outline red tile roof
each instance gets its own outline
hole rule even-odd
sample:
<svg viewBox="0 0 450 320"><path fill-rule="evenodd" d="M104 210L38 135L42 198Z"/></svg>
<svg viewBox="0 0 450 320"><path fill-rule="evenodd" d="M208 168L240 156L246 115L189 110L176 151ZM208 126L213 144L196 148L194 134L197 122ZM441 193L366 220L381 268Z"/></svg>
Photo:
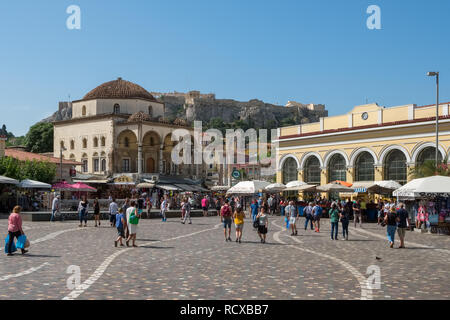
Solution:
<svg viewBox="0 0 450 320"><path fill-rule="evenodd" d="M58 164L60 164L60 158L44 156L44 155L33 153L15 149L7 149L9 148L5 149L5 156L6 156L18 159L23 161L28 160L47 161L51 163ZM62 163L66 165L82 165L82 163L74 161L69 160L65 160L63 159Z"/></svg>

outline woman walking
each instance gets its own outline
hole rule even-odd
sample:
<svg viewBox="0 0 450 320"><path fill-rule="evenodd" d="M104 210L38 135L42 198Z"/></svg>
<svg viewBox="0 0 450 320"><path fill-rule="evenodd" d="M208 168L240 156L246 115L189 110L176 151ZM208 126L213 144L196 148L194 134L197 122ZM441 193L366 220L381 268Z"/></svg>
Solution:
<svg viewBox="0 0 450 320"><path fill-rule="evenodd" d="M12 256L13 254L12 250L12 246L14 242L14 238L19 238L19 236L24 235L24 233L22 227L22 219L20 214L21 210L21 206L14 206L13 210L8 219L8 232L9 240L7 244L7 256ZM21 250L22 254L24 254L28 252L28 250L22 249Z"/></svg>
<svg viewBox="0 0 450 320"><path fill-rule="evenodd" d="M85 222L84 227L87 227L87 218L89 206L89 204L86 198L86 196L83 196L82 200L79 203L78 210L79 214L79 218L80 222L79 227L82 227L83 220Z"/></svg>
<svg viewBox="0 0 450 320"><path fill-rule="evenodd" d="M268 218L266 214L266 209L263 207L261 207L261 211L260 212L257 216L256 218L259 222L258 230L258 234L261 240L261 243L265 243L266 241L266 235L268 231Z"/></svg>
<svg viewBox="0 0 450 320"><path fill-rule="evenodd" d="M384 221L385 221L387 228L387 237L390 245L390 249L394 247L395 238L395 234L397 227L397 221L396 210L394 206L392 206L390 210L386 216Z"/></svg>
<svg viewBox="0 0 450 320"><path fill-rule="evenodd" d="M242 207L238 207L234 213L233 216L235 224L236 234L236 242L241 243L242 234L244 223L245 214Z"/></svg>
<svg viewBox="0 0 450 320"><path fill-rule="evenodd" d="M338 227L340 212L335 202L334 204L333 202L332 207L329 212L331 227L331 240L338 240Z"/></svg>
<svg viewBox="0 0 450 320"><path fill-rule="evenodd" d="M98 198L95 198L93 206L94 210L95 227L100 226L100 207Z"/></svg>
<svg viewBox="0 0 450 320"><path fill-rule="evenodd" d="M134 243L136 242L136 237L138 226L140 216L139 212L136 207L136 202L137 201L133 200L131 202L131 206L128 208L126 213L128 229L129 231L129 235L126 241L126 245L129 246L129 241L132 240L132 244L133 248L138 246Z"/></svg>
<svg viewBox="0 0 450 320"><path fill-rule="evenodd" d="M348 240L348 229L350 218L351 212L350 214L351 209L352 208L346 205L345 205L340 212L340 219L342 226L343 234L343 238L345 238L345 240Z"/></svg>

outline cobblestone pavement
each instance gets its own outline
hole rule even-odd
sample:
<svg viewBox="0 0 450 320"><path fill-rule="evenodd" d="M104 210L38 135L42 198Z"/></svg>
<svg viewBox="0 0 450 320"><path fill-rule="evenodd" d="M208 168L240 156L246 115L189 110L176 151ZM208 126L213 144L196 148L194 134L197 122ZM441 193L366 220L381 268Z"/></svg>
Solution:
<svg viewBox="0 0 450 320"><path fill-rule="evenodd" d="M176 217L164 223L159 220L141 220L138 232L138 248L114 247L116 232L105 219L100 228L93 228L93 222L89 220L87 228L78 228L77 222L24 222L25 231L32 244L29 254L23 256L17 253L12 258L2 254L0 260L0 299L284 299L450 299L450 237L407 232L407 249L389 249L385 235L385 229L375 224L364 224L362 229L350 227L350 239L335 241L330 240L330 226L328 220L323 220L320 234L302 228L304 219L299 219L299 236L292 237L283 225L283 217L271 217L267 243L262 245L249 220L245 222L243 243L225 242L219 217L193 218L193 224L182 225ZM82 284L74 289L68 289L67 280L72 275L66 272L70 265L80 266ZM367 268L374 265L379 267L381 282L379 288L367 285ZM0 220L0 230L6 230L6 220ZM232 227L232 240L236 238Z"/></svg>

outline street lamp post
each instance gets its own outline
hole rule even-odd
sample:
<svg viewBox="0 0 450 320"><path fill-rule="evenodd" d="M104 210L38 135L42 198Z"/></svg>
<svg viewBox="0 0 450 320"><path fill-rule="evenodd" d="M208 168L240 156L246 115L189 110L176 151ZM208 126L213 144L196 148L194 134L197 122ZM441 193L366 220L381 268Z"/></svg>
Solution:
<svg viewBox="0 0 450 320"><path fill-rule="evenodd" d="M436 147L435 154L436 172L437 170L438 160L439 144L439 140L438 136L439 132L439 72L429 72L428 71L427 76L436 76L436 102Z"/></svg>

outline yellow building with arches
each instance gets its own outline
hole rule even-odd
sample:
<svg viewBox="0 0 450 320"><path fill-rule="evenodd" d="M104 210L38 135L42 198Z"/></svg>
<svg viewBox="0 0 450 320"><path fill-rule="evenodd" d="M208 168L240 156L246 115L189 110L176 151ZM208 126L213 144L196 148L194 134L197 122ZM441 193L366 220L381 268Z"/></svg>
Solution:
<svg viewBox="0 0 450 320"><path fill-rule="evenodd" d="M435 159L435 135L436 105L418 106L413 104L387 108L374 104L367 104L356 107L348 113L343 115L320 118L319 122L280 128L278 129L277 166L277 182L284 183L295 180L301 180L311 184L324 184L337 180L350 182L367 181L394 180L402 184L412 180L411 171L416 165L425 161ZM444 159L450 152L450 103L441 103L439 107L439 158Z"/></svg>

